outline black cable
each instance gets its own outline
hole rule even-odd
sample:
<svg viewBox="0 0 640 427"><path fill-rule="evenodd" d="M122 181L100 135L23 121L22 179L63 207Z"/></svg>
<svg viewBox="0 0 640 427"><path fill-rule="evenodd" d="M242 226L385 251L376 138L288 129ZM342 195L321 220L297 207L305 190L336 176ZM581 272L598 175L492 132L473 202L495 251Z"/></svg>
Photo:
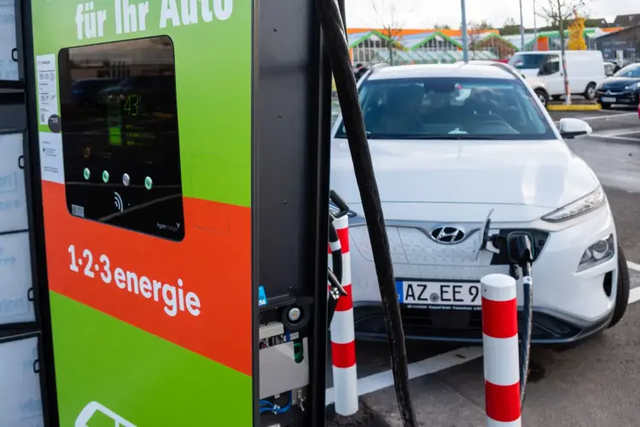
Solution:
<svg viewBox="0 0 640 427"><path fill-rule="evenodd" d="M385 317L390 348L392 370L400 414L406 427L417 427L416 417L411 402L408 384L408 371L405 342L400 309L395 286L395 280L383 213L368 143L354 75L351 68L351 60L343 22L338 5L335 0L315 0L335 81L357 182L369 233Z"/></svg>
<svg viewBox="0 0 640 427"><path fill-rule="evenodd" d="M524 305L523 309L524 319L524 328L521 346L521 356L522 360L521 364L520 375L521 386L520 391L521 403L523 403L525 398L525 393L527 384L530 361L530 352L532 332L533 300L533 282L531 274L531 267L529 263L525 263L522 269L523 271L523 299Z"/></svg>

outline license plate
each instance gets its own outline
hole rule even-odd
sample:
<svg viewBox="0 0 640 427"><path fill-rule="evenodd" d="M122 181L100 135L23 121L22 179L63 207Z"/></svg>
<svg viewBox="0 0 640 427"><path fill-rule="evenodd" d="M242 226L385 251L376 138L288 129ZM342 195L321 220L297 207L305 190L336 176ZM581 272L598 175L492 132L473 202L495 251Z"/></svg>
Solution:
<svg viewBox="0 0 640 427"><path fill-rule="evenodd" d="M399 302L404 305L417 306L423 306L427 308L444 310L445 309L467 309L471 307L479 309L481 305L480 283L474 282L448 282L426 281L397 281L396 285Z"/></svg>
<svg viewBox="0 0 640 427"><path fill-rule="evenodd" d="M616 102L616 98L612 97L603 97L602 100L602 102L609 103L614 103Z"/></svg>

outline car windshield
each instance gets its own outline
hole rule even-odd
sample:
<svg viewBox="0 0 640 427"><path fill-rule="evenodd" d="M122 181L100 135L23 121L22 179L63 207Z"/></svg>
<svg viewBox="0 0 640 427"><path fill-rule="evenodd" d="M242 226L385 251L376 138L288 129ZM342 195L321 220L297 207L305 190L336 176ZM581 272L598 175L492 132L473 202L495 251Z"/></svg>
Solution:
<svg viewBox="0 0 640 427"><path fill-rule="evenodd" d="M543 64L547 62L549 58L549 54L515 54L508 63L515 68L520 69L539 69Z"/></svg>
<svg viewBox="0 0 640 427"><path fill-rule="evenodd" d="M640 78L640 65L631 65L633 66L628 66L620 70L616 73L615 72L614 77Z"/></svg>
<svg viewBox="0 0 640 427"><path fill-rule="evenodd" d="M529 92L524 84L517 80L476 78L420 78L406 79L368 80L360 87L360 101L363 112L368 139L474 139L529 140L554 139L555 135L546 120L535 98ZM344 125L340 124L336 138L346 138Z"/></svg>

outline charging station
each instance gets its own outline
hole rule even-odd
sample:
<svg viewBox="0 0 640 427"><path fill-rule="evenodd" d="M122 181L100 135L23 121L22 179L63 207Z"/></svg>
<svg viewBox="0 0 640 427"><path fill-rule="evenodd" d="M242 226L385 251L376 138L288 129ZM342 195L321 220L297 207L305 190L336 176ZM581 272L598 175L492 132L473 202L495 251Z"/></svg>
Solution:
<svg viewBox="0 0 640 427"><path fill-rule="evenodd" d="M329 190L330 74L314 3L289 0L263 4L225 0L102 0L84 1L16 0L20 76L16 83L26 94L26 126L22 132L25 191L29 198L27 251L31 254L32 283L25 285L35 303L36 320L29 331L38 338L38 375L44 425L85 427L113 423L123 426L324 426L327 331L327 254ZM14 329L25 327L21 318Z"/></svg>

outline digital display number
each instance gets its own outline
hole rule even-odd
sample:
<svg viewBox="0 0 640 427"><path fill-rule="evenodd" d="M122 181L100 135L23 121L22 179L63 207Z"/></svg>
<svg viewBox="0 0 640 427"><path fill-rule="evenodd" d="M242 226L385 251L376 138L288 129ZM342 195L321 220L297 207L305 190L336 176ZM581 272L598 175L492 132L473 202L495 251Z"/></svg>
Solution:
<svg viewBox="0 0 640 427"><path fill-rule="evenodd" d="M140 106L142 102L142 96L138 94L131 94L126 96L126 99L123 106L123 110L130 116L136 116L139 114Z"/></svg>

